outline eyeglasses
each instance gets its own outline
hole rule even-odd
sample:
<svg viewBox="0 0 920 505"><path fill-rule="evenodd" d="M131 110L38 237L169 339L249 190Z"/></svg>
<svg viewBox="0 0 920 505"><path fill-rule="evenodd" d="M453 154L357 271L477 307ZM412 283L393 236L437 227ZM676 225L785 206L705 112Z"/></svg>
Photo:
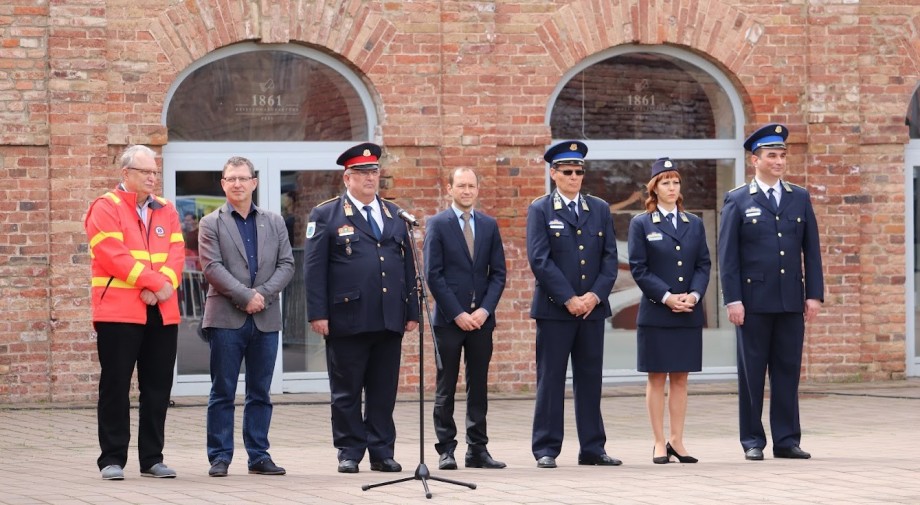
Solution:
<svg viewBox="0 0 920 505"><path fill-rule="evenodd" d="M584 169L566 169L564 170L556 169L558 173L559 172L566 176L576 175L577 176L582 176L586 173Z"/></svg>
<svg viewBox="0 0 920 505"><path fill-rule="evenodd" d="M160 171L155 170L141 169L133 167L125 167L131 170L136 171L140 173L145 177L160 177L161 173Z"/></svg>
<svg viewBox="0 0 920 505"><path fill-rule="evenodd" d="M226 177L221 179L231 184L234 184L238 182L243 183L249 182L251 180L255 178L253 177Z"/></svg>
<svg viewBox="0 0 920 505"><path fill-rule="evenodd" d="M372 177L379 176L380 173L379 170L353 170L348 172L348 174L353 176L358 175L366 177Z"/></svg>

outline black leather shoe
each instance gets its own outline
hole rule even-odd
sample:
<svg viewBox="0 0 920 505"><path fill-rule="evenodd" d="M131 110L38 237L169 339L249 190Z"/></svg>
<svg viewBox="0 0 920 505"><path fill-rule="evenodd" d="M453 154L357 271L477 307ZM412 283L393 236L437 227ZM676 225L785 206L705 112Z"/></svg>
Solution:
<svg viewBox="0 0 920 505"><path fill-rule="evenodd" d="M773 450L774 458L799 459L810 459L811 455L797 446L791 446L793 447L783 448L774 447Z"/></svg>
<svg viewBox="0 0 920 505"><path fill-rule="evenodd" d="M623 462L606 454L602 454L595 456L579 456L578 463L580 465L614 466L619 466Z"/></svg>
<svg viewBox="0 0 920 505"><path fill-rule="evenodd" d="M393 458L386 458L379 461L371 461L371 471L390 472L401 472L402 468L400 464L396 462Z"/></svg>
<svg viewBox="0 0 920 505"><path fill-rule="evenodd" d="M697 463L698 459L688 455L684 456L680 455L669 443L666 444L666 448L668 456L673 456L677 458L680 463Z"/></svg>
<svg viewBox="0 0 920 505"><path fill-rule="evenodd" d="M501 469L507 467L506 463L493 459L487 451L481 451L476 453L472 453L468 452L465 457L465 467L470 468Z"/></svg>
<svg viewBox="0 0 920 505"><path fill-rule="evenodd" d="M537 460L537 468L556 468L557 466L556 462L554 457L548 456L543 456Z"/></svg>
<svg viewBox="0 0 920 505"><path fill-rule="evenodd" d="M458 468L457 463L454 457L452 452L446 452L441 454L439 458L439 470L455 470Z"/></svg>
<svg viewBox="0 0 920 505"><path fill-rule="evenodd" d="M670 455L669 453L664 456L655 456L655 448L653 445L653 457L652 459L654 464L666 464L670 462Z"/></svg>
<svg viewBox="0 0 920 505"><path fill-rule="evenodd" d="M764 459L764 457L762 449L755 447L745 450L745 459L751 461L760 461Z"/></svg>
<svg viewBox="0 0 920 505"><path fill-rule="evenodd" d="M228 469L229 463L219 460L214 462L211 466L209 470L208 475L212 477L224 477L228 475Z"/></svg>
<svg viewBox="0 0 920 505"><path fill-rule="evenodd" d="M272 475L285 475L287 471L283 468L278 466L269 458L260 461L249 467L249 474Z"/></svg>
<svg viewBox="0 0 920 505"><path fill-rule="evenodd" d="M357 461L347 459L339 461L338 466L338 473L358 473L359 469Z"/></svg>

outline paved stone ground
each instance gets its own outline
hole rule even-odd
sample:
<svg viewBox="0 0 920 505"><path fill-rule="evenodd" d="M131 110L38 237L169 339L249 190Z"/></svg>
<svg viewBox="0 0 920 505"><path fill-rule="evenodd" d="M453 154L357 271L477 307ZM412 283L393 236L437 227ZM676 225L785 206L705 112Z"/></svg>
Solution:
<svg viewBox="0 0 920 505"><path fill-rule="evenodd" d="M687 449L702 461L695 465L653 465L642 385L607 386L603 403L608 453L625 461L617 468L578 467L572 400L566 402L567 436L557 469L537 469L529 448L533 398L495 394L490 405L489 426L492 455L510 465L505 470L438 471L430 418L431 402L425 406L425 460L433 475L476 483L475 490L431 480L432 502L489 504L536 503L585 504L920 504L920 379L888 383L803 385L802 402L803 448L814 455L809 461L773 460L768 446L764 462L746 462L737 440L735 383L692 383L686 434ZM0 504L194 504L305 503L386 504L429 503L418 480L362 491L362 485L411 476L419 464L418 403L410 396L402 396L395 415L399 434L396 457L405 469L400 475L371 472L366 459L357 475L336 473L336 454L331 442L327 395L284 395L277 398L271 435L273 459L289 471L284 477L247 475L241 437L237 432L237 458L227 478L208 478L205 451L205 398L179 398L167 421L166 462L180 474L174 481L140 478L133 445L124 482L102 482L94 462L98 454L95 412L92 406L47 407L29 406L0 406ZM237 430L242 409L238 408Z"/></svg>

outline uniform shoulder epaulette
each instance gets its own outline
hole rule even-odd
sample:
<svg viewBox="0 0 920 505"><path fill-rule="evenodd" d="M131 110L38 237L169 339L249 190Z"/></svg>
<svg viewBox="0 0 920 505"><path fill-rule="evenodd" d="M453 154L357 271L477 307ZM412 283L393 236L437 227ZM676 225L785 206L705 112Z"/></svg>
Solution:
<svg viewBox="0 0 920 505"><path fill-rule="evenodd" d="M685 211L681 211L685 214L689 216L692 216L698 218L700 217L698 215L691 212Z"/></svg>
<svg viewBox="0 0 920 505"><path fill-rule="evenodd" d="M537 202L537 201L550 196L550 194L548 193L544 195L542 195L536 198L531 202L532 204Z"/></svg>
<svg viewBox="0 0 920 505"><path fill-rule="evenodd" d="M808 190L805 187L791 182L783 181L783 183L787 184L790 186L796 187L804 190Z"/></svg>
<svg viewBox="0 0 920 505"><path fill-rule="evenodd" d="M733 192L743 188L747 188L748 187L748 183L744 183L744 184L738 186L730 190L729 191L729 192Z"/></svg>
<svg viewBox="0 0 920 505"><path fill-rule="evenodd" d="M318 207L329 204L330 203L338 200L341 197L336 196L336 197L331 198L322 202L316 205Z"/></svg>
<svg viewBox="0 0 920 505"><path fill-rule="evenodd" d="M642 212L641 212L635 215L634 217L638 217L649 213L648 212L647 210Z"/></svg>
<svg viewBox="0 0 920 505"><path fill-rule="evenodd" d="M389 203L398 207L398 206L395 201L391 200L386 198L380 197L380 200L384 202Z"/></svg>

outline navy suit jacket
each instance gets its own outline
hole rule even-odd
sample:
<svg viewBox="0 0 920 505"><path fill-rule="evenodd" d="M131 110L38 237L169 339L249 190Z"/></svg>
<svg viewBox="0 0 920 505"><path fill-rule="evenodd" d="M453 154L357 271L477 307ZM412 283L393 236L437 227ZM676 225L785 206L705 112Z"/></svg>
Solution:
<svg viewBox="0 0 920 505"><path fill-rule="evenodd" d="M719 244L719 258L724 304L742 301L746 312L762 313L803 312L805 298L823 301L824 287L818 228L809 193L804 188L782 181L783 193L777 212L753 179L750 184L739 187L726 193L722 211Z"/></svg>
<svg viewBox="0 0 920 505"><path fill-rule="evenodd" d="M310 215L305 246L304 272L307 295L307 316L309 321L324 319L329 321L329 337L343 336L386 330L402 334L407 321L418 321L419 313L413 250L405 223L397 217L397 206L379 198L384 224L379 242L374 236L369 224L361 211L361 206L344 195L322 203L313 209ZM351 210L350 217L346 211L349 206Z"/></svg>
<svg viewBox="0 0 920 505"><path fill-rule="evenodd" d="M424 242L424 255L427 283L436 303L436 310L432 322L434 326L449 326L455 324L454 319L465 311L470 313L481 307L490 313L483 329L494 330L496 308L505 286L506 272L505 256L501 236L495 219L477 210L473 212L474 230L474 257L470 258L461 226L454 210L449 208L428 219L426 226L426 234Z"/></svg>
<svg viewBox="0 0 920 505"><path fill-rule="evenodd" d="M637 317L637 324L641 326L672 327L699 327L705 324L702 304L697 304L692 313L676 313L661 302L666 292L677 293L698 292L701 298L705 295L709 281L711 264L704 227L701 218L681 211L677 229L657 212L638 214L631 220L628 241L629 260L632 276L643 293Z"/></svg>
<svg viewBox="0 0 920 505"><path fill-rule="evenodd" d="M590 291L599 297L600 303L588 316L588 320L608 318L611 314L608 298L617 276L618 261L615 235L608 203L596 197L581 195L577 219L566 206L555 205L556 191L534 200L528 209L526 230L528 259L536 280L530 315L534 319L576 320L563 305L573 296L580 296Z"/></svg>

